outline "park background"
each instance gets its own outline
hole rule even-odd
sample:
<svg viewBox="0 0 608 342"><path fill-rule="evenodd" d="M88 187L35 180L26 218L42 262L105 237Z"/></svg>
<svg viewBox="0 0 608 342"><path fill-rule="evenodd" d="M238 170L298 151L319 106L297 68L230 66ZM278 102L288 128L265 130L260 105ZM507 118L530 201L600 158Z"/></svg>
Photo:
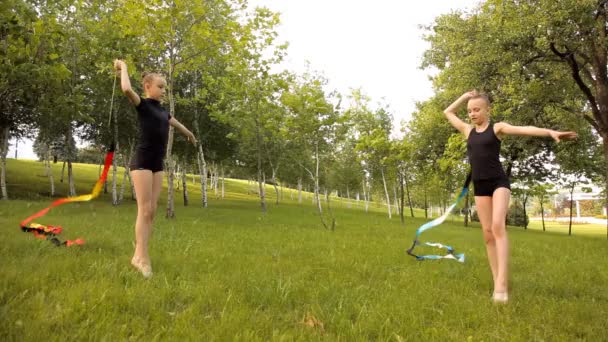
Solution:
<svg viewBox="0 0 608 342"><path fill-rule="evenodd" d="M598 340L606 337L607 226L605 208L608 148L607 1L488 1L451 5L420 24L414 36L388 26L383 36L372 34L376 21L395 22L400 12L415 17L416 10L381 7L368 11L343 3L342 16L327 15L322 5L306 7L314 11L299 28L328 55L339 55L341 64L356 63L341 73L308 62L290 69L288 39L280 35L280 12L243 1L8 1L1 4L0 143L0 220L6 239L2 247L0 314L5 320L0 336L7 339L231 339L254 340L309 339L481 339ZM578 132L578 140L557 144L548 139L512 137L503 140L501 155L514 189L508 221L512 243L513 301L505 307L493 306L481 232L465 201L444 225L429 232L425 238L449 243L467 254L466 264L417 262L405 254L419 224L439 215L452 203L467 173L465 142L445 120L442 109L470 88L490 94L494 120ZM169 83L165 104L172 114L193 131L201 143L195 148L171 132L166 160L166 181L155 225L153 255L156 276L148 282L128 267L136 205L126 165L138 139L134 111L115 85L111 60L126 59L136 89L141 71L161 71ZM88 242L82 247L63 249L19 231L19 221L58 198L88 193L97 179L106 150L115 144L116 156L103 194L93 201L56 208L39 223L63 225L65 239L82 236ZM333 74L398 76L386 93L361 79L332 81ZM388 43L408 52L422 38L424 49L412 61L393 57ZM9 158L19 154L18 142L31 141L35 160ZM355 22L356 32L339 25L324 26L343 17ZM413 66L430 79L421 81L402 71ZM355 45L346 56L337 53Z"/></svg>

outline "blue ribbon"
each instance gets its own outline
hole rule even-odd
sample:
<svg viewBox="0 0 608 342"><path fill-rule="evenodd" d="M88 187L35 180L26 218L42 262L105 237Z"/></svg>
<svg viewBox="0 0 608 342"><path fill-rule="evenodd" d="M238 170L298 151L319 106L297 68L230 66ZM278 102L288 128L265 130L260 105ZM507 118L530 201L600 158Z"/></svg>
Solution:
<svg viewBox="0 0 608 342"><path fill-rule="evenodd" d="M435 219L424 224L417 229L414 241L411 247L407 251L408 254L415 257L419 261L425 260L452 259L463 263L465 259L464 254L460 253L456 254L451 246L440 244L442 243L420 242L419 239L420 235L425 231L437 226L444 222L451 212L455 208L468 192L471 179L471 173L469 173L461 191L455 202L447 209L443 215ZM413 253L414 248L419 245L423 245L433 247L447 249L447 255L417 255Z"/></svg>

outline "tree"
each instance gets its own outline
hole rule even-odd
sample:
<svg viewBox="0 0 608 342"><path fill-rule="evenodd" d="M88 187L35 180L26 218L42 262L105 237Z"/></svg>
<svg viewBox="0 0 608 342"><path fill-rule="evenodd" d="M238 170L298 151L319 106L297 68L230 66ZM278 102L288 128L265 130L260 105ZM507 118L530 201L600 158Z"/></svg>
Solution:
<svg viewBox="0 0 608 342"><path fill-rule="evenodd" d="M19 0L9 0L0 7L0 96L0 162L0 185L2 199L8 199L6 184L6 155L8 151L8 142L11 137L19 138L32 135L41 114L41 107L47 98L52 98L58 94L52 93L56 86L69 77L69 73L64 65L59 62L59 52L61 48L56 45L62 40L61 29L55 16L45 16L37 11L31 3Z"/></svg>
<svg viewBox="0 0 608 342"><path fill-rule="evenodd" d="M323 226L327 229L334 229L335 222L332 218L331 225L327 225L323 217L323 212L320 197L320 184L322 167L333 154L331 149L339 139L337 133L341 131L338 128L343 119L338 112L339 104L335 107L332 103L332 93L328 97L323 89L326 84L327 80L318 75L307 73L299 80L295 80L291 83L288 91L283 94L281 100L288 110L288 115L286 119L286 133L289 138L288 143L299 147L301 152L299 156L295 156L293 161L302 167L309 176L314 186L314 198Z"/></svg>

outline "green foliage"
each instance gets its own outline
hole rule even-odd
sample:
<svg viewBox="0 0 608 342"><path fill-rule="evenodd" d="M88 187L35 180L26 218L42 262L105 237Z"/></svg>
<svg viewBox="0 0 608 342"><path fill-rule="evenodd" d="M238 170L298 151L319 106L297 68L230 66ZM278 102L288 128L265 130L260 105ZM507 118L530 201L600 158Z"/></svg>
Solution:
<svg viewBox="0 0 608 342"><path fill-rule="evenodd" d="M525 213L522 205L516 201L510 205L507 215L506 224L512 226L527 227L529 221L529 217Z"/></svg>
<svg viewBox="0 0 608 342"><path fill-rule="evenodd" d="M492 100L492 121L505 121L517 125L531 125L563 130L575 130L584 137L593 129L605 136L606 130L605 125L600 125L608 116L608 112L598 109L597 103L608 85L592 80L600 78L604 79L605 69L592 65L590 55L605 61L607 45L599 32L605 23L606 3L588 0L580 2L568 0L523 3L515 1L488 0L469 13L456 12L438 17L428 28L426 38L432 45L425 55L423 67L437 67L442 71L433 79L437 94L435 100L454 99L464 92L473 89L488 92ZM543 166L554 160L555 145L545 139L533 138L508 138L503 141L502 152L507 173L516 180L526 181L531 179L537 181L551 177ZM573 65L583 71L573 74ZM577 169L589 169L584 164ZM573 75L583 78L579 82ZM575 59L570 60L562 52ZM439 109L450 102L445 102ZM596 139L594 145L599 145Z"/></svg>

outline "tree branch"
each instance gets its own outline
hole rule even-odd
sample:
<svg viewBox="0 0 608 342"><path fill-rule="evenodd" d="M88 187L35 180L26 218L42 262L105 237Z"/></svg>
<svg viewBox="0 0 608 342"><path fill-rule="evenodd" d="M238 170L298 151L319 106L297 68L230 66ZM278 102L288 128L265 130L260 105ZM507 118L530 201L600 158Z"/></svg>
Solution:
<svg viewBox="0 0 608 342"><path fill-rule="evenodd" d="M594 115L595 119L599 122L604 123L601 119L601 114L595 97L592 92L590 88L585 84L580 75L580 67L576 60L573 52L569 51L565 52L561 52L557 50L554 43L550 43L550 48L553 53L558 56L563 60L568 63L572 71L572 76L579 87L583 93L584 93L591 105L591 109Z"/></svg>
<svg viewBox="0 0 608 342"><path fill-rule="evenodd" d="M601 130L599 125L594 119L594 118L590 116L575 110L571 107L563 105L562 104L559 108L567 112L580 116L595 128L597 132L601 132Z"/></svg>

